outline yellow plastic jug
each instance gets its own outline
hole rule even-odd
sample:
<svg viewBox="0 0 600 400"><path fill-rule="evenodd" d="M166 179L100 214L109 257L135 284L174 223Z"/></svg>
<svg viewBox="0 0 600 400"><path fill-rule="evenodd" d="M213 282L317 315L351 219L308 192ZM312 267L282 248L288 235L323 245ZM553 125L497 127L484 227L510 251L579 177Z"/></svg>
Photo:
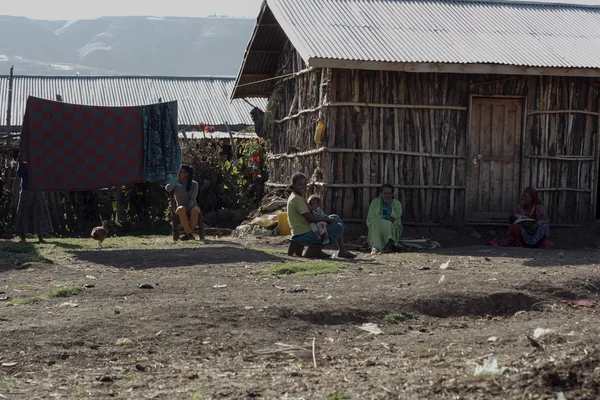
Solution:
<svg viewBox="0 0 600 400"><path fill-rule="evenodd" d="M277 219L279 228L279 235L282 236L287 236L291 234L291 229L289 225L287 214L287 212L281 212L277 215Z"/></svg>
<svg viewBox="0 0 600 400"><path fill-rule="evenodd" d="M323 136L325 128L325 123L321 120L319 120L315 131L314 142L318 145L322 144L323 142Z"/></svg>

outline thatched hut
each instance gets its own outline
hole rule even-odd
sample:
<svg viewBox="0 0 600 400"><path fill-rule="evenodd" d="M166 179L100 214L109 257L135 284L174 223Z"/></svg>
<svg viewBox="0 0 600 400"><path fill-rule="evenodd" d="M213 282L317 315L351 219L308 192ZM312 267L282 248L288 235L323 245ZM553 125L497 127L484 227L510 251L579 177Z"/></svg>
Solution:
<svg viewBox="0 0 600 400"><path fill-rule="evenodd" d="M572 225L596 219L598 199L600 56L600 7L500 1L385 0L266 0L263 4L231 98L269 97L263 133L271 142L270 187L285 186L294 172L302 171L311 177L313 189L325 197L325 209L339 214L347 221L364 221L369 203L382 183L393 183L405 210L405 219L419 225L458 223L485 224L503 221L516 205L523 187L534 186L540 193L554 225ZM322 143L315 143L315 128L321 119L326 128Z"/></svg>

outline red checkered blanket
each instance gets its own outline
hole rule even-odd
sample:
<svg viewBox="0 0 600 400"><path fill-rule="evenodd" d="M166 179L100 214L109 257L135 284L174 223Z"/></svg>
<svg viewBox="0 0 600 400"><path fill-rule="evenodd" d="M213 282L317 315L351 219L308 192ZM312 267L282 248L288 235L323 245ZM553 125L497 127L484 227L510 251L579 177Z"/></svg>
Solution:
<svg viewBox="0 0 600 400"><path fill-rule="evenodd" d="M143 118L145 106L129 107L101 107L77 105L29 97L27 103L21 137L21 159L29 162L29 184L31 191L75 191L90 190L119 185L141 182L144 178L145 158L148 142L145 147L145 130L148 130L148 119ZM176 110L172 119L167 125L174 126L176 135ZM168 165L170 175L180 167ZM157 137L158 127L149 127L154 130L153 134ZM181 152L177 142L177 151ZM166 178L164 173L159 177Z"/></svg>

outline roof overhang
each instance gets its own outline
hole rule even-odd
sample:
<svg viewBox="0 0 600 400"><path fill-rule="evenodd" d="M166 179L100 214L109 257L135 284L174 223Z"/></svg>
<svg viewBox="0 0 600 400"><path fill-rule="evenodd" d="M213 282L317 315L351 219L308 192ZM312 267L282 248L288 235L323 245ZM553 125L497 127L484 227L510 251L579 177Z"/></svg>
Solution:
<svg viewBox="0 0 600 400"><path fill-rule="evenodd" d="M419 73L446 73L469 74L491 74L514 75L535 75L591 77L600 77L600 69L596 68L556 68L494 64L464 64L442 63L406 63L350 60L315 58L309 58L307 63L308 67L319 68L375 70L412 72Z"/></svg>
<svg viewBox="0 0 600 400"><path fill-rule="evenodd" d="M288 41L287 37L268 5L264 0L254 30L244 55L242 64L238 73L232 94L231 99L241 98L268 97L273 90L274 80L268 80L276 75L280 57Z"/></svg>

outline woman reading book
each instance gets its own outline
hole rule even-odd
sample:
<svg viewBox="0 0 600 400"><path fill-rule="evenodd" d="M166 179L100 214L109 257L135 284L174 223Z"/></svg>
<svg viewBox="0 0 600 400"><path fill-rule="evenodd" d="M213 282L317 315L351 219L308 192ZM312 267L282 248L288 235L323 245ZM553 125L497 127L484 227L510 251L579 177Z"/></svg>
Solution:
<svg viewBox="0 0 600 400"><path fill-rule="evenodd" d="M509 238L499 241L495 239L489 242L490 245L497 246L534 247L549 249L551 244L548 240L550 233L549 223L545 209L542 205L537 192L532 187L527 187L522 195L520 204L517 206L515 214L511 215L509 219L511 225Z"/></svg>

